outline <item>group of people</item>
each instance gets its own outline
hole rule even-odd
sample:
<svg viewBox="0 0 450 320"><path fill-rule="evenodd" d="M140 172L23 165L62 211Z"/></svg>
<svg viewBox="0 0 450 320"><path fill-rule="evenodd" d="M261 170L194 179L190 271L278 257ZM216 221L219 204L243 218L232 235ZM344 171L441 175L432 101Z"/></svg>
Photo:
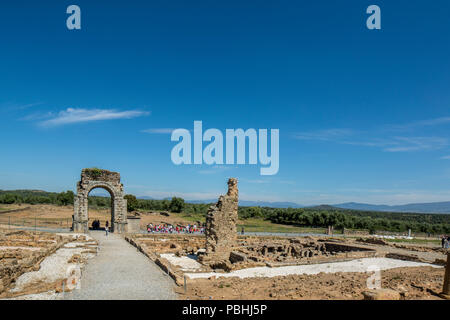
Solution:
<svg viewBox="0 0 450 320"><path fill-rule="evenodd" d="M92 229L95 230L100 230L101 226L101 224L99 220L94 220L92 223Z"/></svg>
<svg viewBox="0 0 450 320"><path fill-rule="evenodd" d="M97 219L92 222L92 229L95 230L101 230L101 225L100 220ZM109 231L109 223L110 222L106 221L104 231L105 229L106 235L108 235Z"/></svg>
<svg viewBox="0 0 450 320"><path fill-rule="evenodd" d="M151 223L147 225L147 232L150 233L204 233L205 227L203 226L198 226L194 223L193 225L189 224L187 226L177 225L176 226L169 224L156 224L154 225Z"/></svg>
<svg viewBox="0 0 450 320"><path fill-rule="evenodd" d="M449 249L450 247L450 236L445 235L443 236L442 237L441 241L442 245L442 248Z"/></svg>

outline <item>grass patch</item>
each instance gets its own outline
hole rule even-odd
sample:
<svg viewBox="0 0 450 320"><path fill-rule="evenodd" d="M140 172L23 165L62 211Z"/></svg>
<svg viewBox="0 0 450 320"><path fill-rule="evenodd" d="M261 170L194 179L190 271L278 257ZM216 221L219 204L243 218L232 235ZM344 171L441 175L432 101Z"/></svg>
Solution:
<svg viewBox="0 0 450 320"><path fill-rule="evenodd" d="M280 233L323 233L327 230L324 228L319 228L301 227L290 225L277 224L261 218L252 218L244 220L240 219L237 224L237 231L240 232L243 226L246 233L247 232L257 232ZM203 223L206 219L204 215L200 214L190 214L190 215L183 213L178 214L176 213L170 213L185 220L192 223L199 221Z"/></svg>
<svg viewBox="0 0 450 320"><path fill-rule="evenodd" d="M280 233L323 233L327 230L324 228L317 228L301 227L290 225L276 224L264 219L260 218L251 218L244 220L240 219L237 224L237 231L240 232L243 226L246 233L247 232L257 232ZM180 214L173 213L173 215L176 215L185 220L194 223L198 221L203 223L206 219L204 215L200 214L190 214L190 215L182 213Z"/></svg>
<svg viewBox="0 0 450 320"><path fill-rule="evenodd" d="M323 233L327 230L324 228L300 227L298 226L278 224L270 222L270 221L259 218L252 218L244 220L239 220L237 225L238 229L238 232L240 232L242 227L244 227L245 232L258 232L281 233Z"/></svg>
<svg viewBox="0 0 450 320"><path fill-rule="evenodd" d="M206 217L204 215L200 214L194 214L176 213L171 213L171 215L174 215L179 217L187 221L194 223L198 221L199 221L202 223L204 223L206 221Z"/></svg>

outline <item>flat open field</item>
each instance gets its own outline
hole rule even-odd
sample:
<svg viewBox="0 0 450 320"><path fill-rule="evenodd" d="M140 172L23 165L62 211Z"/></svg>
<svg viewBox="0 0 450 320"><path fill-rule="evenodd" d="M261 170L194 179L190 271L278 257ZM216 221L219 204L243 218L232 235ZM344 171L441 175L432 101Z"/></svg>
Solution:
<svg viewBox="0 0 450 320"><path fill-rule="evenodd" d="M37 227L60 228L70 228L72 222L73 206L38 205L33 205L24 204L20 205L1 205L4 210L0 211L0 225L7 226L10 224L13 226L24 226L33 227L36 225ZM105 210L92 209L88 211L90 220L99 219L102 223L103 227L106 221L111 219L111 218L109 209ZM18 210L13 212L7 212L10 210ZM3 214L2 211L8 211Z"/></svg>
<svg viewBox="0 0 450 320"><path fill-rule="evenodd" d="M15 204L13 205L2 205L0 211L0 224L5 225L9 223L16 225L34 226L36 221L37 226L58 228L67 228L71 226L73 211L73 206L37 205L31 205L25 204L19 205ZM325 228L305 228L288 225L277 224L261 219L238 220L238 232L243 227L246 232L262 232L285 233L325 233ZM155 212L142 212L141 219L141 228L145 230L145 226L150 223L157 224L180 224L184 225L193 223L204 222L205 218L199 215L187 215L183 213L171 213L168 217ZM99 219L103 227L106 221L111 219L110 208L89 208L89 220ZM17 212L3 213L1 212L9 210L22 210Z"/></svg>

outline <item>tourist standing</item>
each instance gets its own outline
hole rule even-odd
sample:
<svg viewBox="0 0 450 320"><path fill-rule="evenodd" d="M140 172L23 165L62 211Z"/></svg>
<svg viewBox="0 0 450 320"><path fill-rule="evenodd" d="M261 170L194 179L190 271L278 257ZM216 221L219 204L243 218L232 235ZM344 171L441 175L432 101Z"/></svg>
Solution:
<svg viewBox="0 0 450 320"><path fill-rule="evenodd" d="M105 228L106 236L108 236L109 228L109 223L110 222L106 221Z"/></svg>

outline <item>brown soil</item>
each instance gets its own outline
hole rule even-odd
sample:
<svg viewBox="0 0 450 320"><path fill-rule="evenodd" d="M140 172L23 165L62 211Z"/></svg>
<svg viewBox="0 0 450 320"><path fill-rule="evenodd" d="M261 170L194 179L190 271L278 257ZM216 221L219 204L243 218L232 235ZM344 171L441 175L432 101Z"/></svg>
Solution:
<svg viewBox="0 0 450 320"><path fill-rule="evenodd" d="M191 300L206 299L227 299L298 300L310 300L314 299L327 300L356 300L363 299L362 292L367 290L366 282L369 275L364 273L343 273L327 274L322 273L315 275L296 275L268 278L250 278L242 279L236 278L198 279L188 282L186 295L183 287L176 288L181 298ZM417 267L415 268L399 268L382 271L382 287L399 291L403 300L420 300L441 299L436 295L441 291L445 269L428 267Z"/></svg>
<svg viewBox="0 0 450 320"><path fill-rule="evenodd" d="M10 210L15 209L24 209L26 210L9 213L0 213L0 225L6 226L10 220L11 224L20 225L25 225L34 226L34 219L37 218L37 225L43 227L61 227L66 228L71 227L73 211L73 206L38 205L31 205L25 204L19 205L13 204L15 205L2 205L2 208ZM171 224L175 225L179 224L183 225L192 224L192 222L175 215L166 216L162 215L158 212L152 213L143 213L141 216L141 227L143 230L148 223L159 224ZM89 218L90 222L96 219L100 220L102 228L104 226L106 221L111 222L111 210L107 208L101 209L89 208Z"/></svg>

